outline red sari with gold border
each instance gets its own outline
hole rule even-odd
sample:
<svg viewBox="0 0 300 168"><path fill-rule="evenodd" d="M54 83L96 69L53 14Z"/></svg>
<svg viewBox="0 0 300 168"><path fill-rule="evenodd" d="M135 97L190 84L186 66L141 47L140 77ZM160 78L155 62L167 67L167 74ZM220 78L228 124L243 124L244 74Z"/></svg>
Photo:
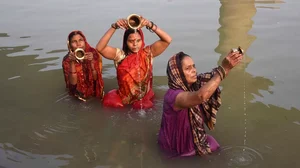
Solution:
<svg viewBox="0 0 300 168"><path fill-rule="evenodd" d="M134 108L149 108L153 106L151 99L154 97L154 93L152 89L153 72L152 71L153 55L152 57L150 46L145 47L143 32L140 29L139 31L142 41L142 45L140 50L136 53L131 53L125 56L125 58L120 61L117 65L117 77L119 89L114 91L114 90L110 91L106 97L105 95L104 101L104 105L108 106L119 107L123 107L123 105L132 104ZM107 100L111 98L115 100ZM117 96L118 94L119 98Z"/></svg>
<svg viewBox="0 0 300 168"><path fill-rule="evenodd" d="M85 52L92 52L93 54L93 59L92 61L84 60L83 62L79 62L75 61L75 66L77 77L77 83L76 85L72 85L69 80L70 66L69 61L70 63L70 58L69 60L68 53L63 59L62 64L64 75L66 87L69 91L69 94L78 97L85 99L89 98L93 96L102 99L104 95L103 87L104 89L104 84L102 76L102 58L100 54L93 48L88 44L85 37L82 32L79 31L80 35L84 38L85 44ZM97 78L95 81L93 78L92 68L91 65L94 64L94 68L97 73Z"/></svg>

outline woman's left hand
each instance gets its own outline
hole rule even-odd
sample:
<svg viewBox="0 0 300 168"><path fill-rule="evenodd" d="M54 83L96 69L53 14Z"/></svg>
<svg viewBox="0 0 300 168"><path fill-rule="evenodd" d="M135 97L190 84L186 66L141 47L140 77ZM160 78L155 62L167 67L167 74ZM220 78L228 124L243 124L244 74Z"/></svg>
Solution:
<svg viewBox="0 0 300 168"><path fill-rule="evenodd" d="M85 55L85 59L86 59L90 61L94 60L93 59L93 53L91 52L86 52Z"/></svg>
<svg viewBox="0 0 300 168"><path fill-rule="evenodd" d="M144 18L141 16L140 15L141 19L141 27L139 28L145 27L143 26L151 27L151 23L152 24L148 19Z"/></svg>

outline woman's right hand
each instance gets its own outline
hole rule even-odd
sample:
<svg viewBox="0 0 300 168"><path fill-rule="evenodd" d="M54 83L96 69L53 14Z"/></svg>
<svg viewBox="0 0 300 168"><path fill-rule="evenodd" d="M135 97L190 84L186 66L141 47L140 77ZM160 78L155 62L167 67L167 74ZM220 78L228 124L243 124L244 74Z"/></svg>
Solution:
<svg viewBox="0 0 300 168"><path fill-rule="evenodd" d="M225 71L226 75L230 72L229 71L239 63L240 63L240 62L243 58L243 54L241 54L238 52L231 52L223 59L222 64L221 64Z"/></svg>
<svg viewBox="0 0 300 168"><path fill-rule="evenodd" d="M70 61L72 62L76 60L76 58L73 52L69 52L69 55L68 56Z"/></svg>
<svg viewBox="0 0 300 168"><path fill-rule="evenodd" d="M128 20L121 18L123 19L116 20L118 21L114 24L123 29L124 29L124 30L129 28L127 21Z"/></svg>

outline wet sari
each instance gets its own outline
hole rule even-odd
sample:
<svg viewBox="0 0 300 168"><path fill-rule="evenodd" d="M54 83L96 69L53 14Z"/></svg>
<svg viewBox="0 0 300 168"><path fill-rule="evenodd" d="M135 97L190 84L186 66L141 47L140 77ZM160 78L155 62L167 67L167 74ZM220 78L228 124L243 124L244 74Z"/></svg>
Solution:
<svg viewBox="0 0 300 168"><path fill-rule="evenodd" d="M145 46L143 33L140 29L139 31L142 41L142 45L140 50L136 53L130 53L127 55L124 54L124 52L117 48L117 57L122 58L115 62L117 73L118 86L119 86L118 90L107 94L117 94L120 98L112 98L115 100L120 100L121 102L116 101L108 103L107 104L108 100L103 100L105 101L104 105L109 106L117 107L116 103L125 105L132 104L134 108L149 108L153 106L152 99L154 95L152 88L152 77L153 79L152 66L153 58L151 52L150 46ZM107 97L113 97L108 95Z"/></svg>
<svg viewBox="0 0 300 168"><path fill-rule="evenodd" d="M104 95L104 91L103 90L104 84L102 76L102 58L100 54L93 48L88 44L85 37L82 32L78 33L84 38L85 46L85 52L92 52L93 56L93 61L84 60L83 62L75 61L75 66L77 78L77 83L76 85L72 85L69 80L70 70L70 63L69 65L70 60L68 56L68 53L63 59L62 64L64 75L65 83L70 95L74 96L80 99L85 101L87 99L91 97L96 97L102 99ZM94 64L94 70L95 70L97 74L97 78L98 79L94 80L93 75L92 64Z"/></svg>
<svg viewBox="0 0 300 168"><path fill-rule="evenodd" d="M186 109L187 113L186 117L189 121L189 125L183 127L191 129L191 132L196 153L199 155L205 155L211 153L212 149L208 141L208 136L205 130L204 123L211 130L213 130L216 123L216 116L219 109L221 105L221 92L218 87L211 97L206 101L196 106ZM180 91L197 91L209 81L214 75L215 71L205 73L197 75L197 81L190 87L188 87L186 79L184 78L184 74L182 70L181 63L179 59L179 54L176 54L169 59L167 70L169 90L173 90L173 92ZM167 127L172 130L181 134L184 130L189 131L184 129L178 130L172 128L180 124L176 123L172 126L168 125L168 122L162 122L160 134L160 140L164 146L166 139L173 139L169 136L174 134L170 131L169 134L164 134L164 132L169 132L163 128ZM181 146L184 146L182 139L172 143L178 148L176 151L183 151L186 149L180 149ZM163 120L170 109L166 110L164 106ZM177 122L184 122L183 119L185 117L180 117L180 120ZM187 133L182 137L186 138ZM173 104L174 106L175 98L174 96ZM181 115L185 115L184 111ZM169 100L165 98L164 101ZM176 112L172 113L176 115ZM186 142L190 142L187 139Z"/></svg>

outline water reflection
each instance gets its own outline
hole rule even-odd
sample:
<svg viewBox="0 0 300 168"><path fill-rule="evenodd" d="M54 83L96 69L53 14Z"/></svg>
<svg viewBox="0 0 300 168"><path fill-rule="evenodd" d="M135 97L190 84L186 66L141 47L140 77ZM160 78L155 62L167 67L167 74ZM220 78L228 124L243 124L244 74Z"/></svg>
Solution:
<svg viewBox="0 0 300 168"><path fill-rule="evenodd" d="M0 37L8 37L10 36L6 33L0 33Z"/></svg>
<svg viewBox="0 0 300 168"><path fill-rule="evenodd" d="M94 99L84 103L71 98L65 90L63 81L62 70L42 71L48 64L46 62L50 59L34 59L39 55L28 55L9 57L8 55L24 51L29 46L18 46L16 47L1 47L1 54L0 61L5 63L1 70L1 82L5 89L1 89L6 96L5 102L1 108L2 121L0 123L0 131L3 136L0 137L0 142L8 142L17 146L22 150L42 154L40 155L67 153L73 157L65 164L71 167L76 167L79 163L83 165L87 163L95 167L100 165L112 165L116 167L122 165L132 165L136 167L151 160L146 158L148 152L148 157L154 155L152 147L156 145L156 130L151 129L151 134L149 134L147 129L160 122L160 114L148 113L143 115L141 112L132 111L129 107L122 110L116 109L107 109L102 107L100 102ZM105 79L105 92L117 87L116 78ZM49 52L56 54L61 52L61 50L54 50ZM130 158L135 158L140 159L136 162L132 163ZM107 65L106 68L110 68L114 65ZM9 67L7 63L12 63ZM105 69L103 73L108 73ZM156 108L162 108L156 105Z"/></svg>
<svg viewBox="0 0 300 168"><path fill-rule="evenodd" d="M273 9L280 9L280 6L269 6L271 5L285 3L284 1L278 0L263 0L259 1L255 1L256 4L263 4L261 5L256 5L256 8L260 8Z"/></svg>
<svg viewBox="0 0 300 168"><path fill-rule="evenodd" d="M212 160L223 163L227 167L263 167L263 165L271 165L278 167L274 161L274 156L270 153L282 150L277 147L284 139L278 135L288 133L291 137L296 128L291 128L292 116L299 115L299 109L288 110L272 105L267 106L256 100L256 96L263 97L261 93L263 91L273 94L271 87L275 84L272 80L259 76L254 76L247 72L247 66L254 60L247 53L250 48L252 43L256 40L255 36L249 33L254 23L252 19L255 15L257 10L255 5L258 1L232 1L220 0L221 5L219 22L221 26L218 30L219 32L219 45L214 50L221 55L219 60L219 64L227 54L230 49L238 46L242 46L246 53L243 61L240 65L230 72L229 76L222 83L223 90L222 94L223 100L223 104L220 111L218 125L222 127L217 129L215 134L220 139L223 146L217 157ZM277 124L281 124L280 128L274 125ZM296 145L294 140L289 142ZM287 163L287 165L292 166L292 163ZM273 1L268 1L268 3L273 3ZM276 135L272 133L276 130ZM267 3L265 1L259 3Z"/></svg>
<svg viewBox="0 0 300 168"><path fill-rule="evenodd" d="M57 71L40 72L38 71L48 65L43 62L55 59L56 58L40 59L36 59L37 55L26 55L10 57L8 55L24 51L28 46L17 46L15 47L0 47L0 51L1 55L0 60L3 63L0 68L1 92L6 97L1 99L1 114L0 131L1 133L0 142L8 142L21 149L24 156L15 153L16 149L11 145L3 144L1 152L12 153L8 158L1 154L1 160L0 164L9 167L24 167L23 165L30 167L35 167L40 164L49 165L53 167L67 165L69 161L60 161L59 157L72 156L70 155L61 155L58 153L70 153L66 150L61 150L65 142L60 140L61 143L56 143L56 138L60 137L59 134L64 134L78 129L77 120L77 115L72 115L73 111L66 110L66 107L59 105L53 106L54 100L58 95L62 95L65 91L61 83L64 80L60 77L62 74L61 70ZM13 162L18 162L25 163L20 166L11 162L11 156L18 158Z"/></svg>
<svg viewBox="0 0 300 168"><path fill-rule="evenodd" d="M0 143L0 164L6 168L14 168L35 167L53 167L53 168L57 167L65 166L69 164L69 160L72 159L72 156L67 154L57 155L50 155L36 154L22 150L19 149L9 143L5 143L5 144Z"/></svg>
<svg viewBox="0 0 300 168"><path fill-rule="evenodd" d="M261 102L259 98L263 99L266 93L272 96L275 91L271 89L275 82L260 75L254 76L247 67L256 63L257 56L248 54L253 48L253 43L259 40L260 36L252 31L257 10L266 10L258 6L273 7L273 1L267 1L239 0L228 1L220 0L219 21L219 43L214 51L220 54L219 63L231 48L240 45L245 49L246 53L244 62L232 71L226 80L222 81L223 93L222 91L223 104L218 115L216 131L211 132L221 144L222 148L219 152L203 157L193 157L176 160L164 160L156 143L161 116L163 96L167 88L167 76L154 76L155 107L147 111L135 111L129 108L121 109L113 109L103 108L97 100L93 100L83 103L71 98L67 93L64 87L64 81L59 59L66 53L65 49L56 48L49 51L42 46L31 45L33 36L17 36L17 42L6 33L0 33L0 38L9 39L15 43L26 41L26 45L19 45L11 47L0 47L1 62L0 73L1 92L6 98L2 97L0 109L1 116L0 129L0 167L41 167L45 165L49 167L93 167L97 168L128 167L200 167L280 167L287 166L294 167L300 148L298 144L300 134L296 134L300 129L300 111L294 108L287 110L271 104L267 105ZM114 65L106 63L103 74L106 92L117 87ZM189 45L188 38L184 32L187 28L191 34L190 24L185 24L183 32L180 36L185 40L178 45ZM194 15L196 22L198 17ZM204 44L203 48L207 48ZM54 71L51 67L55 67Z"/></svg>

